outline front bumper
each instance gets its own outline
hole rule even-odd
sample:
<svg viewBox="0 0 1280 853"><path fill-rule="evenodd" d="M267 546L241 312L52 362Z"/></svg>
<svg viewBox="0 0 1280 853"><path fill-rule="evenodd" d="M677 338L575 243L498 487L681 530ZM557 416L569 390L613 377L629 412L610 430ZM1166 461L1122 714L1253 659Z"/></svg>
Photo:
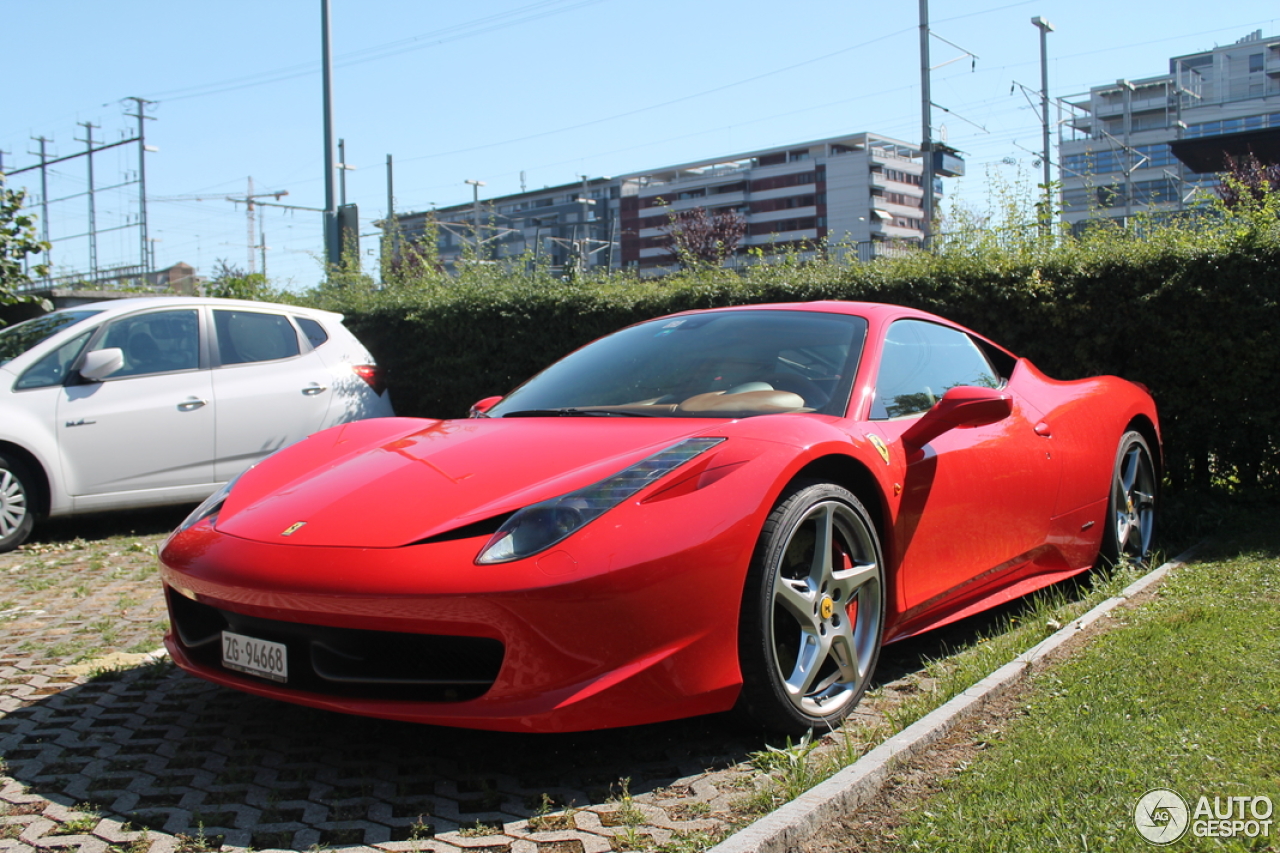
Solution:
<svg viewBox="0 0 1280 853"><path fill-rule="evenodd" d="M253 694L340 712L425 723L510 731L568 731L632 725L726 710L735 702L741 683L737 662L737 620L745 573L758 530L755 516L736 514L707 489L672 500L621 506L550 552L496 567L473 564L485 537L383 549L342 548L256 542L218 533L206 521L173 537L162 554L172 626L165 643L177 665L207 680ZM218 640L223 629L285 644L289 648L291 680L283 685L222 667Z"/></svg>

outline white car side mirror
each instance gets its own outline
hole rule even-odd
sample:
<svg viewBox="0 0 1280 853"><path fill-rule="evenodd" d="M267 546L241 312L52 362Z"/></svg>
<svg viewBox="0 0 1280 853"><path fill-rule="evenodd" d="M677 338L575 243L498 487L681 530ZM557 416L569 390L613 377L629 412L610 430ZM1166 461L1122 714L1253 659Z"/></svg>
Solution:
<svg viewBox="0 0 1280 853"><path fill-rule="evenodd" d="M123 367L124 363L124 356L121 348L107 348L89 352L85 357L79 372L81 376L90 381L100 381Z"/></svg>

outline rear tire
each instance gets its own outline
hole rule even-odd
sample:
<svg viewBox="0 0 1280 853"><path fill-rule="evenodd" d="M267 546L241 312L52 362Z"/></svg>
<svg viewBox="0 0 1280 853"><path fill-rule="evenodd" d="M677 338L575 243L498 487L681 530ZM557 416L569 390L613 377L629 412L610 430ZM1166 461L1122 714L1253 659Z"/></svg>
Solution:
<svg viewBox="0 0 1280 853"><path fill-rule="evenodd" d="M6 454L0 453L0 553L12 551L25 541L33 528L34 521L33 478L24 464Z"/></svg>
<svg viewBox="0 0 1280 853"><path fill-rule="evenodd" d="M736 711L756 725L779 733L798 734L813 728L835 728L860 701L874 672L883 632L885 588L880 544L869 514L853 494L837 485L809 481L795 484L783 494L765 524L749 570L741 607L738 657L744 682Z"/></svg>
<svg viewBox="0 0 1280 853"><path fill-rule="evenodd" d="M1155 527L1157 484L1154 462L1148 444L1142 435L1134 430L1122 435L1117 451L1111 484L1106 521L1101 550L1101 557L1112 565L1124 559L1140 564L1144 563L1149 555Z"/></svg>

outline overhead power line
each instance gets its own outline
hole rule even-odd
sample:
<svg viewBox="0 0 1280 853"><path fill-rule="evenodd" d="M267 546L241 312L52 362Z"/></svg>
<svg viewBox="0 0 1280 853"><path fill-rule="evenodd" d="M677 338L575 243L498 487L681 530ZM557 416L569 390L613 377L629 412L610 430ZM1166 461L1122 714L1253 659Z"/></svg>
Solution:
<svg viewBox="0 0 1280 853"><path fill-rule="evenodd" d="M335 58L335 66L346 67L476 36L604 2L606 0L579 0L563 5L567 0L542 0L505 13L497 14L412 37L349 52ZM279 82L319 73L321 69L319 62L307 62L257 74L244 76L206 84L152 93L154 99L174 101L225 93L251 87Z"/></svg>

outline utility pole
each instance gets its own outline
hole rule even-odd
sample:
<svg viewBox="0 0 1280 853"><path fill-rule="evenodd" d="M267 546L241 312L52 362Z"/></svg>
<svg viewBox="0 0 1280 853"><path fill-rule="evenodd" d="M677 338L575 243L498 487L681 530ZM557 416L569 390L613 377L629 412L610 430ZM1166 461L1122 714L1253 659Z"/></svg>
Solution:
<svg viewBox="0 0 1280 853"><path fill-rule="evenodd" d="M145 143L145 120L154 120L154 117L145 116L145 106L155 102L135 96L123 99L135 102L136 113L126 113L130 116L138 119L139 165L138 170L139 184L140 255L142 259L144 274L152 271L153 264L149 261L149 253L145 172L145 158L148 148Z"/></svg>
<svg viewBox="0 0 1280 853"><path fill-rule="evenodd" d="M478 196L480 187L486 186L484 181L468 179L463 182L473 187L473 216L475 232L475 241L477 260L479 259L482 245L480 208Z"/></svg>
<svg viewBox="0 0 1280 853"><path fill-rule="evenodd" d="M337 167L340 173L339 186L340 184L340 207L344 207L347 205L346 194L346 172L355 170L356 166L347 165L345 155L345 140L340 138L338 142L339 160Z"/></svg>
<svg viewBox="0 0 1280 853"><path fill-rule="evenodd" d="M90 271L92 279L96 279L98 270L95 190L93 160L93 145L92 130L98 127L89 122L77 123L86 129L86 138L78 141L85 141L87 146L88 180L88 192Z"/></svg>
<svg viewBox="0 0 1280 853"><path fill-rule="evenodd" d="M40 147L39 155L40 159L41 195L41 228L42 240L49 247L45 249L45 262L50 272L52 272L52 246L49 236L48 191L46 162L47 158L46 143L52 141L42 136L31 138L39 143Z"/></svg>
<svg viewBox="0 0 1280 853"><path fill-rule="evenodd" d="M395 215L393 185L393 158L389 152L386 156L386 178L387 190L386 213L384 222L383 257L383 271L388 270L399 253L399 228Z"/></svg>
<svg viewBox="0 0 1280 853"><path fill-rule="evenodd" d="M253 180L250 175L247 179L248 190L246 195L247 203L247 228L248 274L252 275L256 272L255 263L255 234L256 230Z"/></svg>
<svg viewBox="0 0 1280 853"><path fill-rule="evenodd" d="M1044 18L1037 16L1031 19L1031 23L1039 29L1041 76L1042 152L1044 196L1044 208L1041 218L1042 230L1048 233L1052 226L1051 218L1053 214L1053 193L1051 185L1049 104L1047 61L1047 33L1054 31L1054 27Z"/></svg>
<svg viewBox="0 0 1280 853"><path fill-rule="evenodd" d="M922 177L923 191L923 241L925 248L929 248L932 243L934 211L934 174L932 144L931 113L931 82L928 5L928 0L919 0L920 58L922 94L922 135L923 173Z"/></svg>
<svg viewBox="0 0 1280 853"><path fill-rule="evenodd" d="M51 245L59 240L68 240L88 237L90 253L88 279L95 281L102 270L99 265L97 252L99 231L96 220L96 194L98 190L93 155L112 148L139 143L139 169L134 178L104 189L114 189L138 182L141 188L139 195L140 211L139 222L102 229L103 232L142 226L141 234L146 235L146 202L142 152L158 150L144 145L139 135L104 144L96 141L93 132L101 126L81 121L80 125L86 129L86 138L74 138L86 144L86 149L78 153L59 157L50 157L46 144L54 140L43 137L31 137L40 144L40 152L28 152L40 158L38 164L8 171L0 169L6 178L40 169L42 236ZM83 195L88 197L89 224L87 232L58 238L52 237L50 206L55 203L77 199ZM48 187L50 166L83 157L87 159L88 187L86 191L50 200ZM145 270L154 266L154 251L147 236L139 245L140 256L138 268ZM46 258L52 259L52 247L46 254ZM74 277L83 277L80 272Z"/></svg>
<svg viewBox="0 0 1280 853"><path fill-rule="evenodd" d="M575 240L575 264L579 272L586 274L589 256L588 249L588 241L591 237L591 230L589 224L589 218L592 207L597 202L589 197L588 184L588 175L580 175L582 179L582 188L579 200L582 206L580 239Z"/></svg>
<svg viewBox="0 0 1280 853"><path fill-rule="evenodd" d="M387 206L386 204L387 213L386 215L389 223L394 219L393 170L393 160L392 155L388 153L386 157Z"/></svg>
<svg viewBox="0 0 1280 853"><path fill-rule="evenodd" d="M326 259L329 270L337 268L342 263L340 239L334 189L334 163L332 97L332 66L330 18L330 0L321 0L322 58L323 130L325 185L324 227L326 250Z"/></svg>
<svg viewBox="0 0 1280 853"><path fill-rule="evenodd" d="M313 208L301 208L285 205L271 204L258 199L273 198L277 201L290 193L286 190L258 194L254 192L253 178L248 177L248 194L243 197L227 197L227 200L236 203L245 203L247 207L247 229L248 241L247 245L248 267L248 273L253 275L256 271L256 259L255 250L260 247L254 244L257 230L255 226L256 215L255 210L257 206L273 206L291 209L314 210ZM263 254L263 273L265 276L265 254ZM265 249L265 237L262 241L262 248Z"/></svg>

